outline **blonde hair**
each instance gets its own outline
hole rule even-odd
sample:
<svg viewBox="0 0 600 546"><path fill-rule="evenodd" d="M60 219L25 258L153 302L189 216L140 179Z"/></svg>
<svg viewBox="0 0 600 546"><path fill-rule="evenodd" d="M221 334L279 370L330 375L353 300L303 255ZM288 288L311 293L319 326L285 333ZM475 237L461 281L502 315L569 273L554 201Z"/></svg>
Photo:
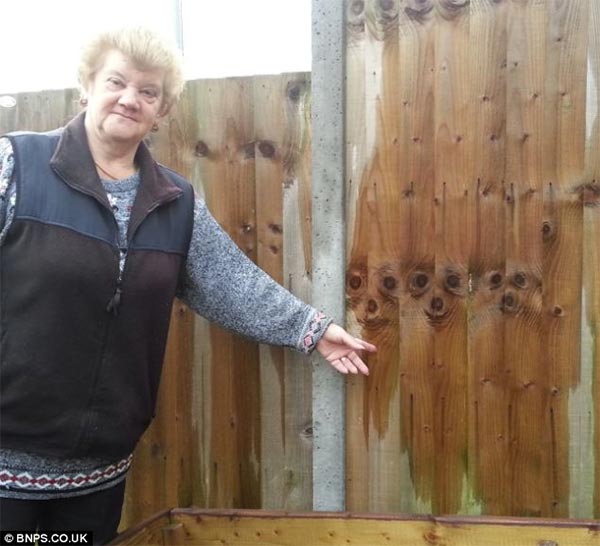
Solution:
<svg viewBox="0 0 600 546"><path fill-rule="evenodd" d="M100 33L91 39L83 49L78 69L78 77L81 87L85 90L93 79L96 73L103 65L106 54L113 50L117 50L132 61L139 70L149 70L158 69L164 71L163 95L163 105L166 111L177 102L185 84L182 71L181 57L177 50L166 43L160 35L144 27L129 27L115 30L110 30Z"/></svg>

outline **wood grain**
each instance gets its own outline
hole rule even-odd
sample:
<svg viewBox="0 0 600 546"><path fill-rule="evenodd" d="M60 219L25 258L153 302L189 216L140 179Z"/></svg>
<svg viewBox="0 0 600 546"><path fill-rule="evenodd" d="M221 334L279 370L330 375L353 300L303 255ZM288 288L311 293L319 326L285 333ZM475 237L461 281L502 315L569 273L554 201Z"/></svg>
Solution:
<svg viewBox="0 0 600 546"><path fill-rule="evenodd" d="M584 403L577 407L578 422L583 425L576 429L583 436L579 438L572 434L571 444L578 455L574 460L581 461L581 471L575 474L574 486L571 491L572 513L593 514L595 518L600 518L600 426L600 342L600 134L600 3L590 2L588 44L588 78L586 107L586 122L585 171L582 191L584 215L583 222L583 248L582 327L581 337L582 347L581 376L579 386L572 396L579 394ZM583 501L584 509L578 507L579 499ZM589 500L594 507L590 511Z"/></svg>
<svg viewBox="0 0 600 546"><path fill-rule="evenodd" d="M310 114L310 82L306 74L290 74L283 77L264 76L254 79L254 109L256 172L256 206L258 245L258 264L277 281L306 301L310 299L310 179L309 175L310 155L310 129L308 121ZM262 463L261 470L262 506L266 508L310 509L312 496L312 442L311 371L303 356L290 350L265 346L260 349Z"/></svg>
<svg viewBox="0 0 600 546"><path fill-rule="evenodd" d="M472 137L470 141L471 159L468 176L471 191L469 195L471 241L469 277L468 330L469 487L476 505L472 507L473 511L484 510L488 514L503 514L510 503L511 493L511 469L506 463L509 457L508 412L509 400L507 377L504 371L505 317L501 309L505 283L505 210L507 71L507 4L484 0L471 2L469 47L471 52L470 73L472 107L470 111Z"/></svg>
<svg viewBox="0 0 600 546"><path fill-rule="evenodd" d="M374 546L394 544L400 546L548 546L562 544L573 546L592 546L600 543L597 525L594 521L527 520L523 519L439 517L401 517L390 515L379 516L343 513L313 513L293 514L282 512L173 510L170 515L173 523L166 526L169 530L180 524L183 528L183 544L206 545L265 545L292 546L308 544ZM154 534L144 533L148 545L163 545L154 523ZM137 544L135 535L118 539L112 544Z"/></svg>
<svg viewBox="0 0 600 546"><path fill-rule="evenodd" d="M369 380L351 379L348 391L348 506L354 509L505 514L528 516L591 516L591 479L599 473L594 450L597 405L593 401L596 332L595 265L595 173L597 150L597 30L591 1L505 0L347 2L347 129L348 261L347 288L349 325L383 349L369 360L373 371Z"/></svg>

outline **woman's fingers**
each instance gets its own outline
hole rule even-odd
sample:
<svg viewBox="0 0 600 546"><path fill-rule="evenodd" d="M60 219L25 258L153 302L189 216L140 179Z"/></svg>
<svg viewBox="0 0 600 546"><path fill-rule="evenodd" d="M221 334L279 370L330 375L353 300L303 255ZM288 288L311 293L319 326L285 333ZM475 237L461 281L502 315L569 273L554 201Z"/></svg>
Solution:
<svg viewBox="0 0 600 546"><path fill-rule="evenodd" d="M361 373L365 375L369 375L369 369L356 353L352 352L347 356L343 356L331 361L331 364L335 369L344 374L350 373L355 374Z"/></svg>
<svg viewBox="0 0 600 546"><path fill-rule="evenodd" d="M377 350L376 346L363 340L358 338L354 338L356 342L358 342L360 350L364 350L368 352L376 352Z"/></svg>
<svg viewBox="0 0 600 546"><path fill-rule="evenodd" d="M330 362L333 367L339 372L343 374L348 374L348 370L343 364L340 358Z"/></svg>
<svg viewBox="0 0 600 546"><path fill-rule="evenodd" d="M354 352L351 352L348 357L353 364L356 370L355 374L359 372L365 375L369 375L369 369L360 357Z"/></svg>

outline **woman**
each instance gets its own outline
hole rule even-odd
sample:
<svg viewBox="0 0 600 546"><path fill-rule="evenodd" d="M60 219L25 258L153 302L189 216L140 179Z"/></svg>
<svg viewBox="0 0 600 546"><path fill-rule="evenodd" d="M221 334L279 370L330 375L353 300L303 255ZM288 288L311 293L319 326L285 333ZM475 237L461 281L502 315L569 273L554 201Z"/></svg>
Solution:
<svg viewBox="0 0 600 546"><path fill-rule="evenodd" d="M2 529L46 532L79 529L91 529L98 544L114 538L120 517L125 477L135 445L152 418L173 297L178 294L198 314L257 341L291 347L309 354L315 347L340 373L369 373L356 351L374 351L374 346L353 337L316 310L295 298L249 261L213 220L202 201L194 197L191 185L176 173L155 163L142 140L175 103L184 85L177 56L154 34L141 28L101 34L85 48L79 73L84 111L63 129L41 134L14 134L0 140L0 329L1 357L0 518Z"/></svg>

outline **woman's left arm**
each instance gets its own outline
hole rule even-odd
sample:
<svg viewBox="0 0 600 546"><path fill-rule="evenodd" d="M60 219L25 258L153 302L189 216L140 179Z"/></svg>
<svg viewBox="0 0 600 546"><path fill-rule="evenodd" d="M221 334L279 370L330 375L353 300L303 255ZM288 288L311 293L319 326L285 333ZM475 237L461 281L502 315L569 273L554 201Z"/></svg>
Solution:
<svg viewBox="0 0 600 546"><path fill-rule="evenodd" d="M187 259L184 284L181 297L195 312L224 327L258 342L291 347L305 353L309 353L316 348L341 373L367 373L367 369L357 352L374 350L373 346L352 336L321 313L297 298L271 278L247 257L216 222L201 199L196 199L194 215L194 228Z"/></svg>

